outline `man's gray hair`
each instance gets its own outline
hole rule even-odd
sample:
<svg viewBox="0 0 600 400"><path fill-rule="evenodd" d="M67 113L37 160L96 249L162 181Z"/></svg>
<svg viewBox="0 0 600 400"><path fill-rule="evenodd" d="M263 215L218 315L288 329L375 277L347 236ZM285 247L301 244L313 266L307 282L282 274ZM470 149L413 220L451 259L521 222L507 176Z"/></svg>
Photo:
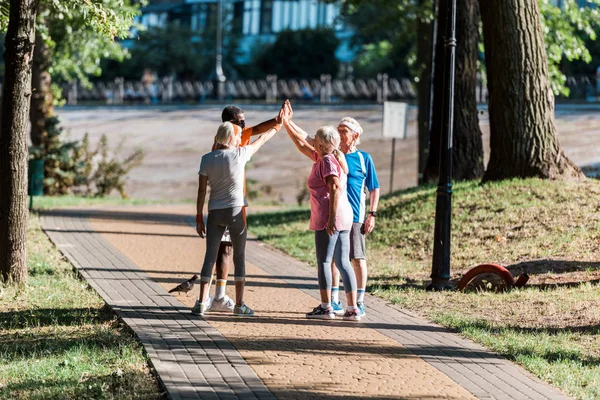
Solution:
<svg viewBox="0 0 600 400"><path fill-rule="evenodd" d="M363 133L363 129L362 127L358 122L358 121L353 118L349 117L345 117L343 118L342 118L338 125L339 126L344 126L356 133L358 133L359 137L357 139L356 144L360 144L360 137Z"/></svg>

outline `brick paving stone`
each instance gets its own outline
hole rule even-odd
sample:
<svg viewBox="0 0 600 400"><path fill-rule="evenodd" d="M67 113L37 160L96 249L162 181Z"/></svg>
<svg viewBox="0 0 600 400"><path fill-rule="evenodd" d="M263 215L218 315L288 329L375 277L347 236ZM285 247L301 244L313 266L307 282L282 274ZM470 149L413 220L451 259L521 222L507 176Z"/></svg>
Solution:
<svg viewBox="0 0 600 400"><path fill-rule="evenodd" d="M174 286L162 278L186 279L199 268L203 245L193 234L194 219L181 212L155 206L130 209L109 210L105 209L51 212L43 216L42 223L51 238L89 281L137 333L171 398L250 399L315 399L341 396L350 398L383 397L409 398L562 399L567 397L503 358L428 321L376 298L368 296L368 318L361 324L305 320L302 314L319 301L314 270L304 264L255 240L250 240L247 247L248 275L246 297L257 313L258 318L236 319L224 314L210 314L206 320L197 319L188 313L194 298L183 295L171 296L164 289ZM343 382L349 379L354 383L350 387Z"/></svg>
<svg viewBox="0 0 600 400"><path fill-rule="evenodd" d="M212 365L209 374L209 380L194 361L194 357L189 353L188 348L201 348L203 344L215 349L211 357L221 361L227 361L213 341L227 342L213 329L203 332L208 326L204 321L189 318L189 309L167 293L128 259L102 238L87 222L86 213L81 211L61 211L42 215L42 225L51 239L69 260L78 268L80 273L89 283L135 332L140 339L161 382L172 399L194 398L219 399L238 399L237 393L248 398L256 399L251 389L244 383L249 380L264 393L270 393L262 383L250 368L236 370L231 367L222 369L223 374ZM205 354L202 360L205 366L209 365ZM219 395L214 391L213 386L219 388ZM189 334L193 329L197 336Z"/></svg>

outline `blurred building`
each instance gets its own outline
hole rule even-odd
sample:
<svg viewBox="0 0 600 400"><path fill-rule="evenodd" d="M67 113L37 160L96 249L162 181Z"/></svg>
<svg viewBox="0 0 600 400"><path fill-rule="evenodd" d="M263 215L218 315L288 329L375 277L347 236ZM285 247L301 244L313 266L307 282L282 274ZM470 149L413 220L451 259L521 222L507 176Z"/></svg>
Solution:
<svg viewBox="0 0 600 400"><path fill-rule="evenodd" d="M583 7L596 6L587 0L576 0L576 4L577 3L579 7ZM551 0L551 2L554 6L561 7L561 8L564 6L565 0Z"/></svg>
<svg viewBox="0 0 600 400"><path fill-rule="evenodd" d="M342 63L348 63L353 60L355 54L350 45L350 40L354 32L340 20L340 3L327 3L321 0L222 0L224 9L223 15L224 23L231 24L230 29L241 38L239 62L244 63L248 62L254 49L262 43L274 41L279 32L286 29L297 30L308 28L329 27L335 28L336 36L342 41L335 54ZM218 0L150 0L148 5L142 9L141 24L148 27L163 26L170 22L178 21L183 24L189 24L190 28L200 34L208 31L210 25L215 23L217 14Z"/></svg>

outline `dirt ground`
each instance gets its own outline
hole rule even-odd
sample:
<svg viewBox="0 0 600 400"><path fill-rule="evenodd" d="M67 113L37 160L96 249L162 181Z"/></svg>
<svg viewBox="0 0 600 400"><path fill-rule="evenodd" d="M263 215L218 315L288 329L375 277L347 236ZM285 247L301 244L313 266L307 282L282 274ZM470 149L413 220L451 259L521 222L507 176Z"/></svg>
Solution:
<svg viewBox="0 0 600 400"><path fill-rule="evenodd" d="M197 173L201 156L209 151L219 122L222 106L172 107L148 107L101 108L65 108L57 111L72 139L80 139L89 132L92 145L96 143L102 134L107 134L111 149L124 140L122 158L137 147L143 148L146 154L143 165L130 173L127 188L128 195L135 198L162 199L175 201L195 199L197 190ZM248 169L247 178L257 181L249 186L263 194L255 202L276 201L295 204L297 195L303 188L311 166L311 162L298 152L283 129L277 136L255 155ZM342 107L305 106L295 108L294 121L309 133L314 133L319 126L337 123L342 116L353 116L361 123L365 131L360 148L370 153L375 161L383 194L390 190L392 140L382 138L382 106ZM600 108L559 107L556 114L559 139L567 155L581 167L600 162ZM396 139L393 190L414 186L417 181L417 159L416 110L410 109L406 140ZM275 116L279 106L245 106L247 124L254 125ZM483 133L486 158L489 153L489 123L486 111L481 111L480 122Z"/></svg>

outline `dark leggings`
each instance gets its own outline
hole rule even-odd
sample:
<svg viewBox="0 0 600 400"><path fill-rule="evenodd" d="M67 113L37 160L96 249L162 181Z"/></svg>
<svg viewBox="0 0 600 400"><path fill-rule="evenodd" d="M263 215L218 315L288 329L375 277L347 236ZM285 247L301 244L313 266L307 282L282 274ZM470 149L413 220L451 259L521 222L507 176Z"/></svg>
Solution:
<svg viewBox="0 0 600 400"><path fill-rule="evenodd" d="M209 211L206 227L206 249L204 261L201 272L201 281L209 282L211 278L214 265L217 259L222 237L226 228L229 228L232 243L233 253L233 261L235 268L235 281L243 281L245 278L245 252L247 232L243 215L242 207L213 210Z"/></svg>
<svg viewBox="0 0 600 400"><path fill-rule="evenodd" d="M355 274L350 262L349 253L350 255L350 244L349 235L350 231L336 231L333 235L329 236L325 229L320 231L315 231L315 242L317 258L319 288L322 290L331 290L332 284L331 263L334 258L335 264L341 274L346 293L356 291L357 285Z"/></svg>

